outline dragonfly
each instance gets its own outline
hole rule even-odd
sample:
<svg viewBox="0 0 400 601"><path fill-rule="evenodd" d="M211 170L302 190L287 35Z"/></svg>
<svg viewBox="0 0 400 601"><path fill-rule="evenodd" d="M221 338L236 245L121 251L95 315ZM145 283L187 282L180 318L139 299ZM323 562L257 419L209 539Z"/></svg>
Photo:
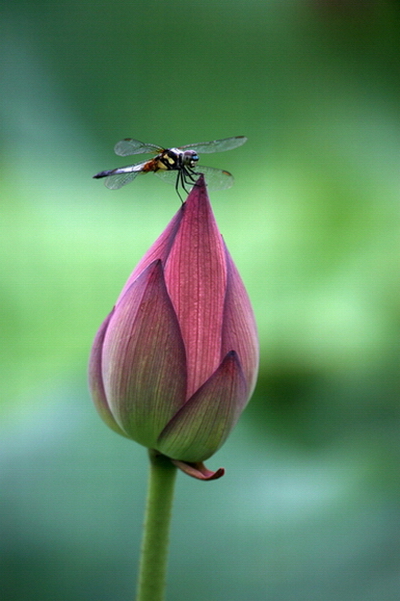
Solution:
<svg viewBox="0 0 400 601"><path fill-rule="evenodd" d="M164 148L154 144L141 142L135 139L127 138L120 141L114 146L114 152L119 156L126 156L149 153L154 154L153 158L131 165L97 173L93 177L97 179L104 178L106 187L110 189L118 189L134 180L138 175L153 172L167 182L175 185L175 189L182 201L179 191L180 186L187 194L194 185L201 174L205 176L207 185L210 189L217 190L227 189L233 185L234 179L231 173L227 171L211 167L197 165L200 153L211 153L231 150L244 144L248 140L244 135L223 139L171 148Z"/></svg>

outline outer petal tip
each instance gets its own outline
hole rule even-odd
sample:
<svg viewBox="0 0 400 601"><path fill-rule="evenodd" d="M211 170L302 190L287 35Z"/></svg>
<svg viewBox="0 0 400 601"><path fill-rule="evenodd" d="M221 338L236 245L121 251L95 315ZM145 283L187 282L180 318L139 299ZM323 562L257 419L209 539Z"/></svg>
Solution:
<svg viewBox="0 0 400 601"><path fill-rule="evenodd" d="M220 468L214 472L207 469L204 463L200 462L193 463L187 462L171 459L171 462L177 467L186 474L194 478L205 481L216 480L223 476L225 472L225 468Z"/></svg>

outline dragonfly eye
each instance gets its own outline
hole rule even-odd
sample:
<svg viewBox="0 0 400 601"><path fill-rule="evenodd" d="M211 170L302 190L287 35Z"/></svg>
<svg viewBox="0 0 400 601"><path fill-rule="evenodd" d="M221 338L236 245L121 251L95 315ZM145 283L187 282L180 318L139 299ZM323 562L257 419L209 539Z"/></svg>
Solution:
<svg viewBox="0 0 400 601"><path fill-rule="evenodd" d="M192 150L188 150L183 153L183 164L189 167L189 168L193 168L195 167L195 163L199 160L199 157L196 152Z"/></svg>
<svg viewBox="0 0 400 601"><path fill-rule="evenodd" d="M189 164L190 168L194 168L197 161L199 161L199 157L196 153L192 153L194 154L190 157L190 160Z"/></svg>

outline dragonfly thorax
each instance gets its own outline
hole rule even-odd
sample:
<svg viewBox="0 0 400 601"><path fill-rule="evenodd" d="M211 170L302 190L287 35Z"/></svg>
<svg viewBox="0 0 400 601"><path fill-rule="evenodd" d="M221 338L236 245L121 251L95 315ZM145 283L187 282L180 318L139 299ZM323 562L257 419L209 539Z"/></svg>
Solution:
<svg viewBox="0 0 400 601"><path fill-rule="evenodd" d="M197 152L192 150L186 150L184 151L178 148L170 148L167 152L171 164L174 160L175 165L171 168L179 169L185 167L194 168L199 159Z"/></svg>

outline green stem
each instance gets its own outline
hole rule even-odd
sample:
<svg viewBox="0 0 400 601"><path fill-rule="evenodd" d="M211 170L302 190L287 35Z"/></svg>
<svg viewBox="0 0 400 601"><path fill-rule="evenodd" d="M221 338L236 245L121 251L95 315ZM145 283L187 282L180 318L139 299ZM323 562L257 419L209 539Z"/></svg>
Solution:
<svg viewBox="0 0 400 601"><path fill-rule="evenodd" d="M149 483L144 526L139 573L138 591L136 601L163 601L165 590L167 561L171 515L175 481L176 477L176 468L168 458L150 449L150 466Z"/></svg>

